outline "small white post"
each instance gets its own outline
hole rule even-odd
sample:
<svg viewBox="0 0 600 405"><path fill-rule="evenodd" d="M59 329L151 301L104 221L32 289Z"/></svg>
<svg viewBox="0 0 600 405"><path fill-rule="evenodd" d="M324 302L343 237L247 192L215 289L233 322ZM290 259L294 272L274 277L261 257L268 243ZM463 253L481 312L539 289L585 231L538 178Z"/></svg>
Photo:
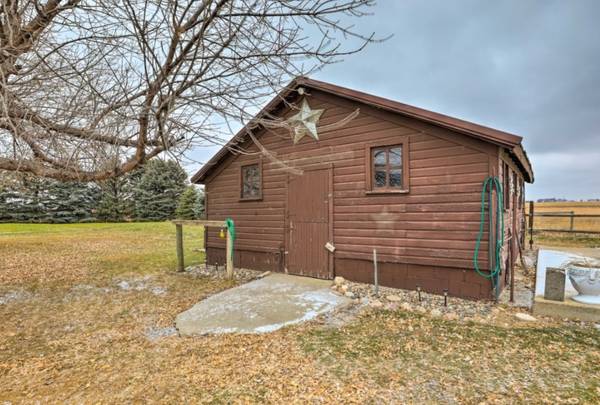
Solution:
<svg viewBox="0 0 600 405"><path fill-rule="evenodd" d="M373 253L374 273L374 291L376 296L378 297L379 295L378 276L377 254L376 249L375 248L374 250L373 248Z"/></svg>

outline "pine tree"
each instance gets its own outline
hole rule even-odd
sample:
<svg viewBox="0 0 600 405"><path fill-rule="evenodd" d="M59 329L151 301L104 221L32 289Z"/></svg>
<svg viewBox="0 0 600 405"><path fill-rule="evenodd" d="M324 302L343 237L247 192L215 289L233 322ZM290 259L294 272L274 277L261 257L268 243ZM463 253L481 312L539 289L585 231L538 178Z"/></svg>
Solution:
<svg viewBox="0 0 600 405"><path fill-rule="evenodd" d="M149 161L143 168L143 174L134 189L135 213L136 218L140 220L159 221L173 218L180 197L186 188L187 174L176 161L154 159Z"/></svg>
<svg viewBox="0 0 600 405"><path fill-rule="evenodd" d="M71 182L65 183L54 180L19 174L14 176L10 181L4 181L0 195L0 222L34 222L57 223L86 222L95 220L94 213L99 195L99 188L94 184Z"/></svg>
<svg viewBox="0 0 600 405"><path fill-rule="evenodd" d="M25 198L20 187L19 175L14 173L4 171L0 171L0 222L19 222L20 212L19 212L23 204L24 198Z"/></svg>
<svg viewBox="0 0 600 405"><path fill-rule="evenodd" d="M96 220L95 213L100 194L99 187L93 183L63 182L46 179L41 202L44 209L44 214L42 218L42 222L55 223L65 223L92 222Z"/></svg>
<svg viewBox="0 0 600 405"><path fill-rule="evenodd" d="M197 217L200 218L205 218L205 197L204 190L200 189L201 190L198 190L199 199L199 203L197 207L198 209Z"/></svg>
<svg viewBox="0 0 600 405"><path fill-rule="evenodd" d="M134 217L135 204L134 201L134 188L139 181L142 175L142 170L137 170L121 176L109 179L99 183L101 194L97 209L97 216L99 220L113 222L117 222L127 220Z"/></svg>
<svg viewBox="0 0 600 405"><path fill-rule="evenodd" d="M30 175L25 175L18 173L13 174L2 172L2 180L0 195L0 222L40 222L43 215L44 209L39 197L43 187L42 180Z"/></svg>
<svg viewBox="0 0 600 405"><path fill-rule="evenodd" d="M108 180L99 184L91 183L65 182L37 177L31 175L11 174L6 176L2 173L0 188L0 222L33 222L56 223L88 222L97 220L118 221L135 218L141 220L163 220L173 218L179 201L186 188L187 175L176 161L164 161L156 159L149 162L141 169L128 174L122 177ZM192 208L184 215L197 218L201 209L200 198L197 193L188 196L188 204Z"/></svg>
<svg viewBox="0 0 600 405"><path fill-rule="evenodd" d="M14 215L16 222L44 222L45 210L46 210L45 201L48 184L53 181L31 175L21 175L20 180L16 192L20 194L20 199L15 201L15 211Z"/></svg>
<svg viewBox="0 0 600 405"><path fill-rule="evenodd" d="M195 186L189 185L179 199L178 205L175 214L178 219L194 220L199 218L201 214L201 197L197 190Z"/></svg>

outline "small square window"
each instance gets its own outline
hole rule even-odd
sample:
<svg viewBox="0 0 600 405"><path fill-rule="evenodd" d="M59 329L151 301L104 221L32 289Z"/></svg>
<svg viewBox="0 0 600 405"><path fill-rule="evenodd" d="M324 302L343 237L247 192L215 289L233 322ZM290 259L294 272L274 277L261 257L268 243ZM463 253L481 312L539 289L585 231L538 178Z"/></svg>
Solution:
<svg viewBox="0 0 600 405"><path fill-rule="evenodd" d="M403 189L403 176L402 145L393 145L395 146L380 147L372 148L372 158L373 188L398 189Z"/></svg>
<svg viewBox="0 0 600 405"><path fill-rule="evenodd" d="M387 142L380 142L365 145L365 182L366 194L409 193L409 137L405 136L401 136Z"/></svg>
<svg viewBox="0 0 600 405"><path fill-rule="evenodd" d="M261 197L261 172L259 163L252 164L241 166L241 199L249 199L247 200L260 199Z"/></svg>

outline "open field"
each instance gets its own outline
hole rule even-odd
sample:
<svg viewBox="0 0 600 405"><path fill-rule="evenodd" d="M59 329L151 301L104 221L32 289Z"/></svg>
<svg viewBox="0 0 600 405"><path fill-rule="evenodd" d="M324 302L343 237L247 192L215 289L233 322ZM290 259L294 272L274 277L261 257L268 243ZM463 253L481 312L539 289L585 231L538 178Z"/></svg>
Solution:
<svg viewBox="0 0 600 405"><path fill-rule="evenodd" d="M590 247L600 247L600 235L546 232L536 234L535 240L541 244L547 245L583 246ZM568 214L572 212L576 215L600 215L600 202L550 202L546 203L535 203L534 208L534 213L564 213ZM571 219L563 217L534 217L534 229L570 229L571 225ZM575 230L600 232L600 218L573 218L573 229ZM529 204L526 205L527 213L529 210Z"/></svg>
<svg viewBox="0 0 600 405"><path fill-rule="evenodd" d="M535 213L568 213L572 212L576 215L600 215L600 202L553 202L551 203L534 203L534 209ZM570 218L539 217L535 219L534 228L561 229L570 229ZM600 231L600 218L574 218L574 230L581 230ZM529 204L526 209L529 210Z"/></svg>
<svg viewBox="0 0 600 405"><path fill-rule="evenodd" d="M123 402L214 403L305 403L437 403L596 403L600 402L600 333L592 325L564 325L547 321L532 324L515 323L510 309L501 307L493 318L469 322L450 321L401 310L366 310L350 323L334 327L321 320L263 335L235 335L179 338L171 328L175 315L205 297L234 283L176 272L174 227L167 223L136 224L36 225L0 225L0 402L25 403L119 403ZM185 227L187 265L201 260L201 255L191 247L201 245L201 228Z"/></svg>

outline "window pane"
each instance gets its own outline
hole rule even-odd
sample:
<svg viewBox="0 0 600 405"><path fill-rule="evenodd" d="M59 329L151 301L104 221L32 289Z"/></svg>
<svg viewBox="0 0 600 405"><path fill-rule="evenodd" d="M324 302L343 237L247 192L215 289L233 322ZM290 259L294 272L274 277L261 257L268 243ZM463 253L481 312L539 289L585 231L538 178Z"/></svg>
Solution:
<svg viewBox="0 0 600 405"><path fill-rule="evenodd" d="M377 187L385 187L386 185L386 174L385 169L380 170L376 168L374 175L374 186Z"/></svg>
<svg viewBox="0 0 600 405"><path fill-rule="evenodd" d="M246 183L245 185L244 183L244 188L243 197L258 197L259 195L259 188L254 184L250 183Z"/></svg>
<svg viewBox="0 0 600 405"><path fill-rule="evenodd" d="M385 165L386 163L385 149L378 148L373 150L373 164L378 165Z"/></svg>
<svg viewBox="0 0 600 405"><path fill-rule="evenodd" d="M397 146L390 149L389 156L389 160L390 166L400 166L402 163L402 148L401 146Z"/></svg>
<svg viewBox="0 0 600 405"><path fill-rule="evenodd" d="M403 167L403 145L392 145L394 146L376 147L371 149L372 159L371 165L372 174L372 188L402 188Z"/></svg>
<svg viewBox="0 0 600 405"><path fill-rule="evenodd" d="M258 197L260 194L260 173L259 169L258 164L251 165L242 167L242 198L251 197Z"/></svg>
<svg viewBox="0 0 600 405"><path fill-rule="evenodd" d="M390 187L402 187L402 169L391 169L390 172Z"/></svg>

